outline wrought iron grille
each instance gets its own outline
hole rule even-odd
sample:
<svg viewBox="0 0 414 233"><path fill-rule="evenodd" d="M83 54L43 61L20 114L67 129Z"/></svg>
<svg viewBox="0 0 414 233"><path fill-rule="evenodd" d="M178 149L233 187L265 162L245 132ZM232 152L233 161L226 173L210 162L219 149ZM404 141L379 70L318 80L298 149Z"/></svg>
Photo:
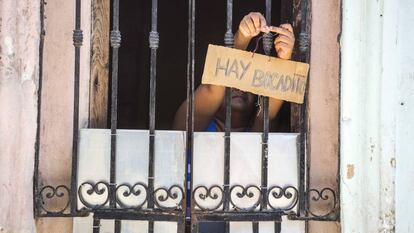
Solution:
<svg viewBox="0 0 414 233"><path fill-rule="evenodd" d="M231 99L231 89L226 87L225 98L226 111L224 149L224 176L223 185L201 186L194 187L190 182L191 196L187 197L187 181L183 186L177 185L154 188L155 113L156 101L156 73L157 51L159 43L159 35L157 31L157 0L152 0L151 29L149 36L149 47L151 51L150 64L149 139L149 162L147 183L141 180L134 184L117 184L116 169L118 66L118 54L121 43L121 33L119 29L119 0L113 0L112 9L113 13L110 43L112 48L111 103L110 182L85 182L78 185L77 173L78 169L79 100L80 52L83 40L83 33L81 29L81 0L76 0L76 12L75 29L73 33L73 42L75 49L73 135L71 185L43 186L39 185L39 156L38 143L36 152L33 194L34 194L34 213L36 217L83 217L93 213L93 233L99 233L101 219L115 219L115 233L121 232L121 220L145 220L149 222L148 232L154 232L154 221L178 222L177 232L182 233L186 231L186 200L190 197L191 232L197 233L200 221L225 221L225 232L229 232L229 221L252 221L253 233L259 232L259 221L273 221L275 232L281 232L282 216L287 215L290 220L338 221L339 216L338 196L332 188L324 188L320 190L309 188L309 163L305 149L306 130L301 131L299 150L300 156L299 188L289 186L285 187L277 186L268 187L268 140L269 130L268 97L262 98L264 119L263 121L261 165L261 186L230 185ZM187 136L186 141L187 151L193 151L194 108L195 20L195 0L188 0L189 8L188 14L187 87ZM225 47L233 47L234 43L232 28L233 0L227 0L227 25L224 40ZM253 197L256 192L260 195L255 203L249 207L239 207L232 198L234 193L239 197ZM306 60L306 26L303 22L307 17L303 17L299 41L302 60ZM311 210L310 202L331 201L331 208L324 213L316 213ZM65 204L58 210L48 209L45 203L54 198L67 198ZM270 199L286 198L291 200L291 204L283 209L274 206L270 203ZM124 203L122 197L132 196L146 196L141 202L133 206ZM263 43L264 51L269 56L272 46L272 37L265 33ZM84 195L99 195L105 197L101 203L89 203ZM219 200L217 206L206 207L198 201L209 198ZM271 21L271 0L265 0L266 9L265 16L267 23ZM308 0L300 0L301 10L304 15L308 6ZM163 204L169 199L174 199L178 205L171 207ZM79 209L77 205L79 199L84 207ZM298 206L297 213L290 211ZM304 109L301 116L304 118Z"/></svg>

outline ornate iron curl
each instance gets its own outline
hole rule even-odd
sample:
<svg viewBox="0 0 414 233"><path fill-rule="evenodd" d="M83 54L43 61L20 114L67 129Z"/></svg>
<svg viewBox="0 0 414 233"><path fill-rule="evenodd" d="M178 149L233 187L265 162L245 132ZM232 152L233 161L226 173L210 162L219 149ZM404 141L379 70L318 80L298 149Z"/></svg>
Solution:
<svg viewBox="0 0 414 233"><path fill-rule="evenodd" d="M221 187L217 185L214 185L209 188L205 186L199 186L194 189L192 194L192 198L196 207L197 207L201 210L206 211L211 211L218 210L222 205L224 201L224 191ZM196 198L195 198L198 194L198 198L204 201L207 199L218 200L220 196L221 197L217 205L215 205L212 207L207 207L198 202Z"/></svg>
<svg viewBox="0 0 414 233"><path fill-rule="evenodd" d="M299 193L297 189L296 188L292 186L288 186L284 188L283 188L279 186L273 186L269 188L267 199L267 202L269 206L272 210L283 212L291 210L297 205L299 197ZM279 199L284 198L290 200L291 198L291 203L285 207L283 208L273 206L270 201L272 196L275 199Z"/></svg>
<svg viewBox="0 0 414 233"><path fill-rule="evenodd" d="M91 182L85 182L80 185L78 189L78 193L79 199L84 206L89 209L98 209L103 207L108 203L109 199L109 189L110 185L106 182L102 181L95 184ZM83 187L87 185L90 188L85 192L89 195L96 194L100 196L101 195L105 195L103 194L107 193L106 199L102 203L98 204L94 204L90 203L84 198L83 193ZM105 186L99 189L100 185L101 185Z"/></svg>
<svg viewBox="0 0 414 233"><path fill-rule="evenodd" d="M256 209L260 204L262 199L261 196L261 190L258 186L252 185L245 187L241 185L235 185L230 188L229 194L229 198L230 202L233 206L234 210L239 211L251 211ZM249 198L250 199L255 198L255 193L251 190L257 190L258 195L257 200L254 204L249 207L245 208L238 206L237 205L234 201L232 197L233 197L233 191L237 192L236 193L236 196L241 199L245 197Z"/></svg>
<svg viewBox="0 0 414 233"><path fill-rule="evenodd" d="M123 208L128 208L141 209L144 204L148 201L148 188L145 183L138 182L132 186L129 184L122 184L118 186L115 190L115 194L116 203ZM123 191L122 196L124 197L128 197L132 195L135 197L139 197L142 192L142 188L145 192L145 196L144 200L136 205L129 205L124 203L119 195L118 191L120 191L122 187L127 189ZM138 189L135 188L140 188Z"/></svg>
<svg viewBox="0 0 414 233"><path fill-rule="evenodd" d="M39 204L40 208L46 212L48 214L63 214L68 208L70 204L70 190L67 186L63 185L60 185L56 187L50 186L49 185L42 188L39 193L40 198L41 202ZM65 196L65 191L67 195L67 201L64 206L63 208L59 208L57 211L53 211L46 208L45 205L45 201L44 197L50 200L54 198L55 197L59 199Z"/></svg>
<svg viewBox="0 0 414 233"><path fill-rule="evenodd" d="M337 208L337 201L336 194L334 190L330 188L324 188L320 191L316 189L310 189L307 193L308 197L308 201L310 202L312 200L313 202L317 202L321 200L325 201L329 201L330 200L330 196L333 197L331 208L325 213L327 214L315 214L315 213L311 211L310 204L311 203L308 203L308 213L314 217L327 217L331 215L332 214L334 214ZM310 194L314 193L317 195L312 195Z"/></svg>
<svg viewBox="0 0 414 233"><path fill-rule="evenodd" d="M184 199L184 190L178 185L173 185L168 189L163 187L157 188L154 192L154 202L155 206L161 209L172 210L181 210ZM161 203L168 201L169 199L176 200L178 200L177 205L173 206L166 206ZM156 194L160 193L160 195Z"/></svg>

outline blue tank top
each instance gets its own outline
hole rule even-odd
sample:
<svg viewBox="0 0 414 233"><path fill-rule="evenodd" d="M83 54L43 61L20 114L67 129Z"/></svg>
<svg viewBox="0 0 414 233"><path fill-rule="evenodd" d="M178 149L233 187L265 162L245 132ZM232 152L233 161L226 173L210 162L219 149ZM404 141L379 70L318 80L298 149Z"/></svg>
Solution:
<svg viewBox="0 0 414 233"><path fill-rule="evenodd" d="M206 130L206 132L217 132L217 128L215 120L212 120L209 124Z"/></svg>

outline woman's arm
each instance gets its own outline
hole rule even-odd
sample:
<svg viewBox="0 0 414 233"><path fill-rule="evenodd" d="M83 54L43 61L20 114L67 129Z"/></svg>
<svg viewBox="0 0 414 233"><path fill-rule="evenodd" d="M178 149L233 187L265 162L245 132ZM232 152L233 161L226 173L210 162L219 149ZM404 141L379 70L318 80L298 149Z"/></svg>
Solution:
<svg viewBox="0 0 414 233"><path fill-rule="evenodd" d="M260 13L255 12L247 14L240 23L239 28L235 35L235 48L238 49L245 50L253 37L258 35L261 32L267 32L272 31L280 34L275 40L274 44L279 58L286 59L290 59L293 50L294 40L293 30L290 24L284 24L279 27L268 27L264 18ZM194 93L194 131L201 131L205 130L210 122L213 118L223 101L225 93L225 87L220 86L201 84ZM173 125L173 129L178 130L186 130L187 101L184 101L176 113ZM272 120L276 117L279 110L283 103L283 101L278 99L270 98L269 101L269 119ZM263 111L260 111L257 115L253 125L250 131L261 131L263 128Z"/></svg>
<svg viewBox="0 0 414 233"><path fill-rule="evenodd" d="M203 131L205 130L219 108L221 104L224 99L225 91L225 87L221 86L209 85L205 84L201 84L197 89L194 94L194 131ZM187 103L187 99L181 105L176 113L173 125L173 129L178 130L186 130Z"/></svg>
<svg viewBox="0 0 414 233"><path fill-rule="evenodd" d="M224 100L225 92L225 87L221 86L209 85L202 84L197 89L194 94L194 131L202 131L206 129ZM266 22L261 13L250 13L244 17L239 26L239 29L235 36L235 48L245 50L252 38L260 33L262 25L265 26ZM176 113L173 125L173 129L178 130L186 130L187 102L186 100L179 108Z"/></svg>

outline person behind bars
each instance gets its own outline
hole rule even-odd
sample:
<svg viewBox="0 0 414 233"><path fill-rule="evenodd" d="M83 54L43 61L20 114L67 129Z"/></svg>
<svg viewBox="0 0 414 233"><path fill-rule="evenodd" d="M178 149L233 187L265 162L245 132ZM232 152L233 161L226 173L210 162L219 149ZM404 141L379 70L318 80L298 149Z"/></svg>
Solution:
<svg viewBox="0 0 414 233"><path fill-rule="evenodd" d="M292 26L289 24L283 24L278 27L267 25L265 19L262 14L255 12L251 12L242 19L234 39L234 48L242 50L246 50L251 40L262 32L266 33L273 32L278 34L274 41L274 45L277 56L282 59L290 59L292 54L295 40ZM225 100L225 87L205 84L201 84L196 90L194 94L194 131L207 131L211 132L224 131L224 125L226 113ZM263 111L255 106L256 95L233 88L231 102L231 131L236 132L250 131L255 132L263 131ZM174 119L173 128L176 130L186 130L186 112L187 101L184 101L177 111ZM224 233L224 222L199 223L199 233ZM275 119L282 105L283 101L278 99L269 98L269 118L270 122Z"/></svg>
<svg viewBox="0 0 414 233"><path fill-rule="evenodd" d="M278 34L274 41L274 45L278 59L290 59L293 51L295 40L292 26L289 24L283 24L278 27L267 25L265 19L261 13L256 12L252 12L242 18L237 32L234 38L234 48L242 50L246 50L252 38L258 35L262 32L266 33L273 32ZM225 114L226 110L224 102L225 92L226 87L206 84L201 84L196 90L194 94L194 131L209 131L211 132L224 131ZM231 102L231 131L236 132L250 131L255 132L263 131L263 112L260 108L256 108L255 103L256 96L251 93L241 91L233 88ZM186 130L186 111L187 101L184 101L177 111L175 117L173 125L173 129L178 130ZM269 117L270 123L277 116L278 112L282 105L283 101L275 98L269 98Z"/></svg>

